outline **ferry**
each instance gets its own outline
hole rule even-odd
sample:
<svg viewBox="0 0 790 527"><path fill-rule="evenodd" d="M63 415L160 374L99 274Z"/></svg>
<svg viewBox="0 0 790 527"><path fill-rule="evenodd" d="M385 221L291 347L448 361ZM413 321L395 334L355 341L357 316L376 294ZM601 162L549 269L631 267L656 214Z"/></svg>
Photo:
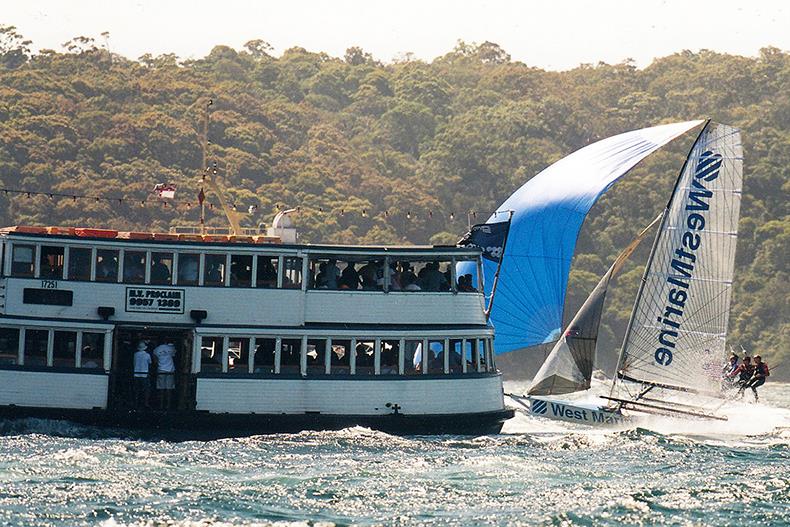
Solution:
<svg viewBox="0 0 790 527"><path fill-rule="evenodd" d="M458 288L457 264L466 263L482 269L480 249L450 246L349 246L298 244L291 223L281 221L277 228L255 236L128 232L101 229L15 226L0 230L0 418L36 417L123 428L215 437L362 426L399 434L496 434L513 412L504 405L502 378L495 365L492 327L487 322L482 282ZM171 352L172 372L159 372L157 360L145 371L135 371L135 353L142 350L151 357L167 347ZM414 278L422 271L433 273L437 286L419 288Z"/></svg>

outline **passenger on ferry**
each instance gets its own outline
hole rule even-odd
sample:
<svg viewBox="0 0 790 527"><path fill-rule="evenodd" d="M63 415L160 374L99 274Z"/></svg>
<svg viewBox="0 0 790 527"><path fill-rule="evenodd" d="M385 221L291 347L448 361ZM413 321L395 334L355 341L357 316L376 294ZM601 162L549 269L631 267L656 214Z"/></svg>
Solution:
<svg viewBox="0 0 790 527"><path fill-rule="evenodd" d="M409 283L417 284L417 276L414 272L413 268L410 263L405 261L400 263L401 269L400 278L401 288L405 291Z"/></svg>
<svg viewBox="0 0 790 527"><path fill-rule="evenodd" d="M439 270L439 262L428 262L424 268L420 273L420 280L419 284L422 290L426 291L435 292L440 291L447 286L445 275Z"/></svg>
<svg viewBox="0 0 790 527"><path fill-rule="evenodd" d="M93 348L89 345L87 345L82 348L82 357L90 357L86 360L82 360L82 368L100 368L99 364L94 357Z"/></svg>
<svg viewBox="0 0 790 527"><path fill-rule="evenodd" d="M259 259L257 271L257 283L258 287L273 288L277 286L277 271L269 257L264 259Z"/></svg>
<svg viewBox="0 0 790 527"><path fill-rule="evenodd" d="M354 290L358 289L360 281L360 277L353 262L348 262L346 267L342 271L339 282L339 289L347 289Z"/></svg>
<svg viewBox="0 0 790 527"><path fill-rule="evenodd" d="M232 286L244 285L249 286L251 279L252 272L250 267L242 262L238 261L232 260L230 270L231 275L230 280Z"/></svg>
<svg viewBox="0 0 790 527"><path fill-rule="evenodd" d="M171 281L170 269L162 262L161 256L154 254L152 257L153 263L152 263L150 279L151 283L160 284L165 284Z"/></svg>
<svg viewBox="0 0 790 527"><path fill-rule="evenodd" d="M153 352L157 365L157 383L156 387L158 392L160 409L170 409L172 402L172 395L175 389L175 360L176 351L172 341L168 339L163 343L156 347Z"/></svg>
<svg viewBox="0 0 790 527"><path fill-rule="evenodd" d="M132 253L127 253L127 257L124 263L124 270L123 274L125 282L140 282L144 281L145 273L144 256L137 256Z"/></svg>
<svg viewBox="0 0 790 527"><path fill-rule="evenodd" d="M319 271L315 278L315 287L319 289L331 289L333 290L338 288L338 279L340 275L340 271L336 264L336 260L330 260L326 262L322 262L319 266Z"/></svg>
<svg viewBox="0 0 790 527"><path fill-rule="evenodd" d="M198 282L198 268L199 262L197 258L180 258L178 264L178 277L179 283L194 284Z"/></svg>
<svg viewBox="0 0 790 527"><path fill-rule="evenodd" d="M222 274L219 268L218 264L212 261L209 264L208 270L206 272L206 282L214 284L221 284L223 280Z"/></svg>
<svg viewBox="0 0 790 527"><path fill-rule="evenodd" d="M140 341L134 354L133 359L134 370L133 379L133 384L134 404L135 408L150 408L149 400L150 398L150 387L149 370L152 360L147 350L146 342Z"/></svg>
<svg viewBox="0 0 790 527"><path fill-rule="evenodd" d="M99 255L97 258L98 259L96 273L97 279L101 281L116 281L118 277L117 275L118 261L116 257L111 257Z"/></svg>
<svg viewBox="0 0 790 527"><path fill-rule="evenodd" d="M369 260L359 271L363 291L364 290L373 290L377 289L377 269L378 265L375 260Z"/></svg>
<svg viewBox="0 0 790 527"><path fill-rule="evenodd" d="M476 292L476 289L473 287L472 282L473 278L471 274L465 274L460 276L458 280L457 288L459 292Z"/></svg>
<svg viewBox="0 0 790 527"><path fill-rule="evenodd" d="M414 291L421 291L420 287L417 283L417 277L412 272L411 274L407 274L402 277L403 283L405 284L402 289L405 291L413 292Z"/></svg>

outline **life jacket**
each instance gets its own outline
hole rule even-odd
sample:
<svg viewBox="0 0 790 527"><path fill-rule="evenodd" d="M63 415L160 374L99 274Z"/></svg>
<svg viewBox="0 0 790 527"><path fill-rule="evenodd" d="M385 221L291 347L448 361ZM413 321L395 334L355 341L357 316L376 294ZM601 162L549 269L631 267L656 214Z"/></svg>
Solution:
<svg viewBox="0 0 790 527"><path fill-rule="evenodd" d="M742 363L740 367L739 366L740 371L739 380L746 381L750 380L754 372L755 367L751 364Z"/></svg>

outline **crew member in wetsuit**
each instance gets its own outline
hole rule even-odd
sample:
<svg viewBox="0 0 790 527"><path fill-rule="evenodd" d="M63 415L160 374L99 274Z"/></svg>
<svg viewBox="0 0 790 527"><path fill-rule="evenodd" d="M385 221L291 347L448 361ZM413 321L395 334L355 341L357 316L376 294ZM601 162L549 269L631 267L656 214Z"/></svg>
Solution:
<svg viewBox="0 0 790 527"><path fill-rule="evenodd" d="M761 356L757 355L754 358L754 370L751 379L745 384L741 390L742 391L749 387L753 392L755 398L755 402L759 401L757 390L757 388L761 386L766 382L766 378L771 374L766 363L762 361Z"/></svg>
<svg viewBox="0 0 790 527"><path fill-rule="evenodd" d="M736 383L739 387L737 395L742 398L746 385L752 378L754 371L754 367L751 362L751 357L747 356L744 356L741 364L731 375L731 377L737 379Z"/></svg>
<svg viewBox="0 0 790 527"><path fill-rule="evenodd" d="M732 389L735 385L735 378L734 380L735 372L739 365L739 357L734 353L732 353L727 363L722 367L722 389Z"/></svg>

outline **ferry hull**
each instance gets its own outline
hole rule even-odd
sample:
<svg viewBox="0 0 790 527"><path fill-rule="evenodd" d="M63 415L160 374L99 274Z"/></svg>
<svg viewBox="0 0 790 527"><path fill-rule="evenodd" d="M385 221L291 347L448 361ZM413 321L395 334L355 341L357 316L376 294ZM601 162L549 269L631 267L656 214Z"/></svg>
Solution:
<svg viewBox="0 0 790 527"><path fill-rule="evenodd" d="M599 405L579 403L571 401L546 397L530 396L523 397L517 396L510 396L518 404L528 410L529 414L536 417L551 419L598 427L617 427L629 425L634 421L631 417L623 415L619 410L613 410Z"/></svg>
<svg viewBox="0 0 790 527"><path fill-rule="evenodd" d="M34 418L64 420L92 426L107 426L131 431L152 437L180 440L193 439L209 439L278 433L294 433L307 430L336 430L357 426L365 427L397 435L483 435L499 433L505 421L514 416L514 410L507 408L495 411L463 414L406 415L398 413L372 416L358 415L337 415L310 413L304 414L224 414L190 411L146 412L64 409L6 406L0 408L0 418L7 419Z"/></svg>

